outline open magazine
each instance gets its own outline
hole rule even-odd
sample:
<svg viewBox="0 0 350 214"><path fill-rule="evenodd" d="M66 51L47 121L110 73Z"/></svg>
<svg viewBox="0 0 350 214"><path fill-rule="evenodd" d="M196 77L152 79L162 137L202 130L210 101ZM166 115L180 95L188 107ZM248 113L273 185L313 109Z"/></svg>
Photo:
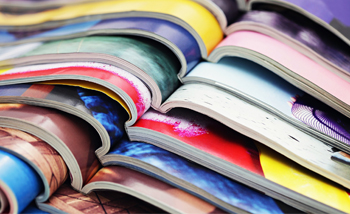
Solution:
<svg viewBox="0 0 350 214"><path fill-rule="evenodd" d="M98 172L97 171L101 168L94 153L96 145L100 141L91 137L95 132L89 131L80 134L78 129L83 129L86 124L74 116L67 117L63 111L61 116L50 112L57 110L21 104L2 104L2 110L0 114L4 117L3 114L8 118L8 122L0 125L18 128L39 137L45 139L50 135L54 134L64 139L78 140L85 137L84 145L74 144L74 146L68 142L63 142L68 148L58 150L67 165L72 179L72 187L83 192L88 193L93 190L100 189L105 189L121 191L136 196L161 208L170 212L181 212L192 207L188 203L185 208L173 203L174 199L183 200L182 196L189 198L193 197L183 193L181 197L179 195L181 191L175 195L169 194L165 191L155 191L155 188L166 188L163 184L154 179L149 181L143 174L139 175L133 171L120 168L111 167L103 168ZM274 210L274 212L281 212L280 204L266 195L261 193L210 170L192 163L185 159L157 147L138 142L131 142L122 138L114 147L108 155L108 159L102 161L104 165L125 165L154 176L158 170L157 178L175 186L188 192L193 193L198 197L203 199L229 212L240 212L244 213L257 212L264 212L267 210ZM73 183L75 178L80 177L83 181L83 186ZM74 156L72 160L66 160L65 153L72 152ZM74 127L70 124L62 122L70 119L74 121L78 120ZM28 122L23 124L12 122L20 119ZM121 161L124 160L133 159L134 164ZM59 147L60 143L50 142L55 147ZM141 166L148 163L150 167L138 168ZM78 162L78 167L73 168L74 162ZM204 173L209 180L205 179L201 177ZM74 178L72 174L75 170L77 177ZM66 130L73 132L80 135L73 135ZM39 120L37 119L46 116L45 120ZM83 149L83 146L90 146L91 148ZM51 129L50 126L54 127L63 129ZM120 161L117 156L124 156ZM91 143L87 142L86 138L92 141ZM38 109L45 114L38 113ZM178 167L183 168L177 172ZM39 208L42 201L36 203L38 203ZM77 148L81 149L77 154ZM153 191L155 195L148 193ZM45 129L43 125L49 126ZM47 200L46 196L43 200ZM136 183L143 183L143 185Z"/></svg>
<svg viewBox="0 0 350 214"><path fill-rule="evenodd" d="M1 29L12 30L22 29L35 30L45 29L49 28L62 27L63 25L102 19L133 17L145 17L163 19L173 22L185 28L192 34L197 36L197 40L201 39L205 45L207 53L210 53L217 43L224 37L222 32L226 26L227 22L223 13L212 1L206 0L201 1L177 0L166 2L159 0L122 0L108 0L99 2L92 2L81 4L65 6L57 9L45 11L33 14L12 15L11 23L4 16L0 21ZM205 21L206 25L200 23ZM91 8L97 8L92 11Z"/></svg>
<svg viewBox="0 0 350 214"><path fill-rule="evenodd" d="M99 92L87 90L81 88L69 86L37 85L26 84L22 85L2 86L2 102L17 102L44 106L59 109L65 111L70 108L64 106L70 105L74 107L76 112L69 110L70 113L84 118L88 121L88 117L93 117L101 123L106 129L110 143L109 151L106 155L96 152L104 165L116 164L130 167L166 180L185 189L192 189L190 185L180 179L188 179L180 174L175 177L170 169L175 166L164 165L154 165L154 163L160 163L164 158L177 157L172 154L156 147L142 143L130 142L124 139L121 141L124 121L128 118L127 113L123 108L111 102L109 97ZM200 142L207 138L208 131L202 121L222 130L221 134L217 134L216 140L209 138L209 142L216 141L218 148L225 148L237 152L234 142L240 138L243 147L251 147L250 152L241 151L242 155L250 153L259 155L259 151L246 141L252 141L248 138L244 138L230 129L202 115L198 115L195 120L197 124L192 128L182 125L176 120L151 111L143 115L133 127L128 128L128 134L132 140L147 142L176 153L222 174L251 186L288 204L292 204L300 209L318 212L322 210L335 211L328 206L340 208L341 202L330 200L335 197L324 198L323 194L318 194L305 189L292 188L285 182L280 183L278 178L265 180L261 175L268 173L262 170L259 161L260 157L245 157L252 160L252 164L237 162L242 156L229 157L218 150L213 153L203 147L195 149L181 142L173 141L169 134L162 136L156 135L151 131L138 130L137 127L145 121L175 121L171 124L178 124L179 128L177 132L183 137L193 137L205 134ZM185 110L178 110L180 116L187 117L188 121L182 123L191 124L194 112L187 114ZM337 190L333 188L331 192L337 192L348 200L347 193L343 190ZM226 147L220 144L226 138L233 138ZM233 210L219 201L214 202L229 210ZM145 156L140 156L137 151L144 151ZM324 188L332 187L326 181ZM191 190L203 195L197 188ZM176 160L181 164L185 164L184 160ZM316 179L316 175L310 174L311 178ZM305 183L312 182L306 178ZM151 150L154 154L151 160ZM160 126L160 130L166 130ZM207 159L210 153L211 158ZM160 172L159 167L164 171ZM97 151L101 151L100 147Z"/></svg>
<svg viewBox="0 0 350 214"><path fill-rule="evenodd" d="M160 1L127 1L108 1L67 6L34 14L14 15L12 20L0 20L4 40L19 45L1 48L0 95L0 126L5 130L11 129L27 132L52 147L67 166L58 183L51 190L49 178L44 170L31 162L31 156L4 144L1 148L27 162L41 178L43 185L34 196L38 205L46 211L63 211L65 207L47 201L58 186L69 176L72 188L85 194L102 189L121 191L142 199L168 212L188 212L199 207L178 198L196 197L206 213L221 210L229 212L284 212L292 206L302 211L319 213L348 212L349 197L346 188L350 188L349 165L349 97L344 93L349 87L346 48L340 48L346 41L324 28L315 28L313 23L300 21L301 32L314 33L321 36L312 38L323 42L324 49L312 48L305 35L299 40L281 26L265 22L259 16L284 20L284 26L293 26L293 17L270 11L271 6L262 6L258 11L259 1L251 1L252 9L227 28L229 12L223 10L229 1L220 6L220 1ZM2 187L0 191L1 209L23 210L30 201L20 208L8 189ZM275 168L294 178L297 182L288 182ZM215 138L218 145L213 145L203 139L197 142L203 136ZM180 200L182 206L176 206L165 199ZM139 186L149 178L149 183L139 190L132 183ZM152 181L158 184L152 189L146 189ZM158 190L168 186L173 188L170 192ZM334 54L344 55L344 61L339 60ZM242 1L236 1L238 9L242 9ZM222 40L224 30L229 36ZM123 179L120 172L130 175ZM198 63L202 58L211 61ZM30 145L25 141L17 145ZM324 52L328 47L331 54Z"/></svg>
<svg viewBox="0 0 350 214"><path fill-rule="evenodd" d="M195 84L186 84L178 89L176 89L180 84L177 78L179 64L172 52L168 51L169 55L165 54L168 49L150 40L141 38L109 37L94 36L87 39L73 39L62 42L51 42L41 45L26 54L36 57L49 56L55 57L53 50L61 49L71 51L78 49L88 51L93 47L103 47L107 47L111 44L118 45L125 48L132 47L135 53L139 53L139 60L129 58L128 66L135 69L144 68L153 77L159 84L162 93L160 100L165 100L170 94L170 97L158 108L164 112L176 107L186 107L205 114L246 135L263 143L308 168L344 186L348 187L347 167L331 160L332 153L328 152L330 147L324 145L322 141L312 138L290 125L287 120L280 120L264 110L229 94L214 87ZM106 87L113 92L118 94L128 110L131 116L126 125L128 127L134 124L136 120L144 114L151 104L151 96L146 88L153 88L148 84L144 85L141 81L125 71L132 70L125 65L125 70L104 63L97 63L78 62L74 63L63 63L26 66L3 70L1 84L5 85L24 82L31 82L49 80L59 80L63 82L68 80L85 81L93 82L98 85ZM237 99L237 109L248 109L247 105L251 109L244 117L251 117L255 114L259 115L253 120L259 120L268 127L274 127L269 118L276 120L278 130L269 130L263 127L245 122L242 117L231 112L223 114L220 104L224 98L228 102ZM96 152L101 156L105 155L112 146L105 140L109 137L104 136L103 146ZM166 67L166 71L173 71L162 79L153 73L156 69L161 70ZM121 57L129 56L121 48L106 52ZM310 156L311 150L315 145L319 152L330 159L321 160L324 156ZM299 142L306 155L300 155L299 148L295 148L295 142ZM212 103L209 93L222 98ZM157 53L164 60L155 62ZM146 50L154 55L145 55L141 53ZM82 58L92 55L87 53L82 53ZM2 97L3 102L10 102L11 98L6 101L7 97ZM103 127L99 126L100 133L104 134ZM71 56L79 56L81 53L72 53ZM34 60L28 62L32 64L39 63ZM169 84L170 80L175 80L175 84ZM101 42L100 46L95 45L96 41ZM121 58L112 57L110 61ZM61 58L68 55L57 55ZM244 112L236 111L236 113L243 114ZM343 174L336 173L339 169ZM107 48L100 48L101 52ZM156 97L152 96L152 103ZM330 168L324 166L330 164ZM154 64L152 68L147 67ZM140 71L139 76L144 73ZM153 42L154 46L149 46ZM27 58L18 58L18 60ZM166 80L165 84L162 80ZM106 59L101 57L99 59Z"/></svg>
<svg viewBox="0 0 350 214"><path fill-rule="evenodd" d="M296 87L265 68L248 60L237 57L224 57L218 63L200 62L183 80L184 84L199 82L209 84L222 89L249 103L251 103L275 115L316 138L325 139L325 142L338 148L342 148L347 152L350 141L346 123L350 125L350 120L346 117Z"/></svg>
<svg viewBox="0 0 350 214"><path fill-rule="evenodd" d="M296 13L282 13L274 11L264 10L253 10L245 13L237 20L225 30L225 34L229 35L237 31L248 30L264 34L273 38L289 46L316 62L320 65L331 71L335 74L349 81L349 62L350 54L348 49L349 45L338 37L327 30L321 27L314 22L303 17Z"/></svg>
<svg viewBox="0 0 350 214"><path fill-rule="evenodd" d="M295 12L311 20L340 38L348 44L350 44L349 40L350 38L349 30L350 22L349 23L350 17L346 10L350 5L348 1L344 0L337 1L325 0L313 0L305 2L304 1L292 0L249 0L248 9L267 10L274 10L283 13Z"/></svg>
<svg viewBox="0 0 350 214"><path fill-rule="evenodd" d="M77 209L84 212L93 208L97 212L101 209L106 209L110 212L117 209L123 210L122 207L127 210L130 211L138 207L134 212L143 210L150 212L150 208L155 212L160 210L145 203L130 200L130 195L134 195L169 212L181 213L194 212L203 212L210 213L211 211L224 212L211 205L187 193L148 176L125 168L115 166L103 168L91 178L88 184L84 186L83 192L91 194L84 199L81 193L75 191L67 186L62 184L68 176L68 170L62 157L48 144L35 136L22 131L10 128L1 127L1 160L7 160L3 167L7 169L6 173L2 170L0 187L1 212L18 212L33 213L25 207L35 198L37 205L44 211L61 213L72 212ZM111 198L111 196L118 200L113 203L109 202L102 202L101 207L97 207L93 200L92 193L98 198L100 193L101 200L104 201L103 197ZM14 181L8 173L10 169L14 171L19 170L24 173L15 174L18 175ZM122 206L122 198L130 202ZM93 206L87 206L89 203L89 196ZM38 210L32 209L34 213L38 213ZM31 182L31 186L26 184ZM93 167L93 164L87 167ZM109 193L105 192L109 189ZM124 196L121 192L125 192ZM129 197L125 198L127 194ZM105 189L106 191L100 192Z"/></svg>

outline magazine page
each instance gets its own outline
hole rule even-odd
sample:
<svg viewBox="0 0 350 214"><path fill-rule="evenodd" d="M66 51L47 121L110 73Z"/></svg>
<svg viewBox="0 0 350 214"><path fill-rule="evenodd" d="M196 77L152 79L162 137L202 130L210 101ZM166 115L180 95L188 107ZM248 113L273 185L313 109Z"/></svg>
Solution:
<svg viewBox="0 0 350 214"><path fill-rule="evenodd" d="M269 113L232 95L212 86L200 84L187 84L180 87L167 101L163 107L163 111L176 107L185 107L209 116L221 122L231 128L243 134L260 142L282 154L303 166L348 188L350 187L349 166L332 160L333 151L331 147L288 124Z"/></svg>
<svg viewBox="0 0 350 214"><path fill-rule="evenodd" d="M106 190L108 189L123 192L135 196L168 212L173 213L204 213L223 212L223 211L208 203L186 192L172 186L164 182L139 172L126 168L118 166L106 166L101 169L89 182L83 189L85 193L96 190Z"/></svg>
<svg viewBox="0 0 350 214"><path fill-rule="evenodd" d="M94 129L83 120L63 112L52 109L26 105L22 104L0 104L0 116L13 118L32 123L46 130L59 138L63 145L50 145L56 148L62 148L59 153L63 157L68 168L69 168L72 181L72 186L77 189L81 189L82 185L86 183L97 171L100 167L100 164L95 154L95 151L101 144L100 138Z"/></svg>
<svg viewBox="0 0 350 214"><path fill-rule="evenodd" d="M22 212L25 213L40 214L48 214L50 213L41 210L36 206L34 202L33 202L27 206Z"/></svg>
<svg viewBox="0 0 350 214"><path fill-rule="evenodd" d="M120 35L137 36L152 39L166 46L174 52L181 64L181 69L179 73L182 76L191 69L200 61L203 50L206 54L202 56L207 57L206 51L201 49L200 42L196 40L196 37L180 25L169 21L155 18L139 17L126 17L128 18L100 19L91 21L72 24L68 24L56 28L50 29L33 30L29 29L18 29L8 30L4 29L0 30L0 45L7 46L33 42L40 42L67 39L75 38L84 36L105 35L115 36ZM171 19L176 19L176 23L182 23L183 21L174 17Z"/></svg>
<svg viewBox="0 0 350 214"><path fill-rule="evenodd" d="M260 60L254 60L255 62L260 64L265 67L269 66L273 72L290 82L308 92L325 103L340 111L344 114L349 111L350 97L344 92L350 87L350 83L341 77L336 75L290 47L270 37L259 33L248 31L239 31L229 35L226 39L224 39L216 49L217 53L212 52L212 58L214 62L225 56L234 55L236 51L234 47L242 48L242 51L247 50L251 51L248 55L256 56ZM343 108L347 109L345 113ZM217 54L221 52L219 57ZM339 108L341 105L342 109Z"/></svg>
<svg viewBox="0 0 350 214"><path fill-rule="evenodd" d="M106 36L93 36L87 37L47 42L22 56L24 58L18 58L11 61L9 66L16 65L21 65L23 66L33 64L49 63L53 62L82 61L86 62L92 60L96 62L112 64L127 70L142 80L147 82L149 88L155 88L156 92L152 90L153 96L162 96L153 101L154 105L158 105L170 95L179 85L179 81L177 75L180 70L180 64L173 52L163 45L158 42L149 39L138 37ZM54 60L45 60L45 56L54 57ZM68 53L72 57L67 57Z"/></svg>
<svg viewBox="0 0 350 214"><path fill-rule="evenodd" d="M126 139L114 147L110 153L104 156L101 161L104 166L111 165L119 165L131 168L155 177L178 187L184 190L196 195L201 198L228 212L242 212L246 213L253 212L263 212L268 211L274 213L282 212L277 202L270 197L264 194L206 168L175 154L150 144L139 142L132 142Z"/></svg>
<svg viewBox="0 0 350 214"><path fill-rule="evenodd" d="M350 209L348 199L349 201L349 190L333 182L331 182L323 177L315 173L313 173L308 169L303 167L280 154L261 144L256 143L260 156L260 161L264 174L265 178L270 179L277 183L285 186L290 189L294 189L300 192L300 184L304 182L302 194L304 194L311 198L313 198L344 212L349 212Z"/></svg>
<svg viewBox="0 0 350 214"><path fill-rule="evenodd" d="M201 5L195 2L186 0L174 0L170 1L154 0L111 0L75 5L69 5L56 9L41 12L33 14L13 15L8 20L6 15L0 13L0 25L4 28L11 29L20 27L23 28L27 28L38 29L48 27L44 22L50 22L50 27L61 26L65 23L69 22L70 23L78 22L82 20L89 21L96 19L96 17L116 18L125 16L129 13L138 15L136 14L141 14L144 16L151 17L155 15L161 18L163 13L165 14L177 17L185 21L200 37L203 41L207 50L208 55L224 36L218 22L212 14L205 8ZM201 24L206 22L206 25Z"/></svg>
<svg viewBox="0 0 350 214"><path fill-rule="evenodd" d="M183 80L184 83L191 81L208 82L218 87L224 85L223 89L231 90L234 92L236 91L244 96L245 95L266 104L292 119L296 119L293 115L291 109L293 100L300 96L302 96L306 93L299 89L280 77L269 70L249 60L236 57L224 57L218 63L202 62L186 76Z"/></svg>
<svg viewBox="0 0 350 214"><path fill-rule="evenodd" d="M335 72L348 74L350 70L350 53L348 49L348 45L342 40L327 30L314 23L314 22L302 17L298 14L290 13L285 14L272 11L267 11L253 10L242 15L235 23L228 27L225 33L228 35L236 31L243 30L248 30L260 32L276 39L302 53L324 67Z"/></svg>
<svg viewBox="0 0 350 214"><path fill-rule="evenodd" d="M175 17L171 16L174 22L159 18L137 17L125 17L110 19L98 19L90 21L68 24L54 28L34 30L32 29L0 29L0 45L5 46L11 46L19 44L57 40L75 38L84 36L101 35L125 35L138 36L150 38L162 43L172 50L177 56L182 63L182 67L180 72L182 76L196 65L200 61L201 57L207 57L207 52L205 46L202 41L197 35L193 35L191 31L187 30L183 25L188 25L184 21ZM9 49L13 51L18 48L10 47Z"/></svg>
<svg viewBox="0 0 350 214"><path fill-rule="evenodd" d="M74 213L91 213L102 214L125 213L135 214L138 213L163 213L164 211L141 200L127 194L120 192L109 190L97 190L88 194L83 194L72 189L68 184L64 184L50 198L47 202L39 204L39 208L45 211L59 213L57 212Z"/></svg>
<svg viewBox="0 0 350 214"><path fill-rule="evenodd" d="M74 114L92 125L98 131L101 138L103 140L102 145L96 152L97 156L101 156L108 152L110 147L114 147L112 146L123 137L123 134L124 124L129 118L128 114L123 107L123 106L103 93L96 91L73 86L38 84L14 84L16 85L0 86L0 103L9 102L16 100L21 103L35 105L40 105L44 107L50 107L59 110L64 108L66 113ZM73 111L66 111L65 105L73 107ZM93 120L95 120L93 124L89 120L85 119L89 116ZM21 98L30 98L25 100ZM48 101L55 101L53 102L46 102ZM99 125L97 128L95 124Z"/></svg>
<svg viewBox="0 0 350 214"><path fill-rule="evenodd" d="M345 41L346 43L350 44L350 16L347 9L350 7L350 2L346 0L339 0L335 1L329 0L311 0L307 1L295 0L271 0L267 1L255 0L251 0L250 8L267 8L271 5L275 6L279 6L284 13L286 13L290 10L298 12L301 15L303 15L313 20L313 21L329 30Z"/></svg>
<svg viewBox="0 0 350 214"><path fill-rule="evenodd" d="M68 170L66 165L64 161L57 151L53 149L50 145L38 138L25 132L18 130L4 127L0 127L1 137L0 143L0 147L7 150L20 155L26 158L30 162L38 167L45 177L48 185L44 185L44 193L41 201L46 200L51 195L64 183L68 176Z"/></svg>
<svg viewBox="0 0 350 214"><path fill-rule="evenodd" d="M322 203L345 212L350 209L349 205L350 199L344 188L293 162L269 148L227 127L211 118L188 109L178 108L174 108L166 114L162 114L153 110L149 110L138 120L136 124L128 129L129 137L134 141L139 140L159 146L169 151L174 152L197 163L250 186L264 192L269 191L271 196L279 200L286 202L292 200L299 201L299 203L310 205L315 202L301 196L303 195ZM172 138L178 139L177 144L183 144L175 147ZM163 142L162 144L152 140L155 138ZM290 176L294 176L294 183L289 180ZM330 208L321 208L325 211ZM328 210L328 212L333 212L336 210ZM151 133L157 131L157 135ZM274 182L266 182L264 179ZM279 169L275 170L276 165ZM301 195L294 193L299 192ZM260 184L263 188L259 187Z"/></svg>
<svg viewBox="0 0 350 214"><path fill-rule="evenodd" d="M226 161L245 169L257 175L264 176L259 161L259 153L253 140L244 136L216 121L211 118L185 108L174 108L166 114L160 113L151 109L142 116L133 126L128 129L129 133L135 127L143 128L161 133L162 133L170 138L174 138L179 140L183 143L188 145L208 154L208 153L221 159L221 161ZM147 132L143 133L145 142L150 143L147 136ZM176 151L175 149L171 149L173 145L168 145L167 150L172 150ZM203 161L210 162L205 159L195 159L199 162ZM178 152L185 155L186 151L187 150ZM137 135L136 130L132 135ZM168 141L163 140L165 144ZM195 156L195 154L190 155Z"/></svg>
<svg viewBox="0 0 350 214"><path fill-rule="evenodd" d="M43 189L43 184L41 179L37 173L32 167L22 160L14 155L13 155L2 150L0 150L0 160L1 164L0 177L0 208L1 212L19 213L31 203Z"/></svg>
<svg viewBox="0 0 350 214"><path fill-rule="evenodd" d="M227 21L227 25L229 25L234 22L239 13L239 8L237 7L240 7L239 2L241 0L210 0L213 2L222 10L225 16Z"/></svg>
<svg viewBox="0 0 350 214"><path fill-rule="evenodd" d="M126 104L123 108L130 109L132 123L144 113L151 105L151 95L144 83L143 83L137 78L126 71L113 66L97 63L78 62L74 63L61 63L45 65L39 65L22 67L2 70L0 77L0 84L7 85L13 82L18 83L28 83L49 80L55 79L62 80L65 82L75 80L91 82L107 88L111 90L123 98L117 101L125 100ZM75 84L78 82L72 82Z"/></svg>
<svg viewBox="0 0 350 214"><path fill-rule="evenodd" d="M285 120L300 129L306 132L319 137L323 137L325 141L334 141L334 138L348 145L350 144L349 132L346 128L350 122L348 118L342 115L335 110L316 100L269 70L249 60L236 57L225 57L215 64L207 62L202 62L191 71L183 80L184 83L191 82L201 82L210 84L228 91L234 95L246 100ZM297 122L300 121L321 132L315 132L307 127ZM311 110L307 111L306 104L310 108L315 109L315 113L311 114ZM322 132L333 138L326 138L319 133ZM332 127L338 127L342 130L336 130ZM323 118L327 117L327 119L320 119L321 113ZM307 117L304 113L310 112ZM322 120L327 122L321 122Z"/></svg>

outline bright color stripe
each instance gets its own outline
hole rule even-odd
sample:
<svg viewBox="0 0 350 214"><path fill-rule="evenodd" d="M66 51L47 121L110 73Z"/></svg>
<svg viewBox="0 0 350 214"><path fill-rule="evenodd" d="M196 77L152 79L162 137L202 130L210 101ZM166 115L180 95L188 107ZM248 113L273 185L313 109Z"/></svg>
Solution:
<svg viewBox="0 0 350 214"><path fill-rule="evenodd" d="M346 191L342 187L315 173L303 167L274 151L260 144L255 144L259 147L260 153L260 162L266 178L311 198L330 206L348 213L350 210L350 199Z"/></svg>

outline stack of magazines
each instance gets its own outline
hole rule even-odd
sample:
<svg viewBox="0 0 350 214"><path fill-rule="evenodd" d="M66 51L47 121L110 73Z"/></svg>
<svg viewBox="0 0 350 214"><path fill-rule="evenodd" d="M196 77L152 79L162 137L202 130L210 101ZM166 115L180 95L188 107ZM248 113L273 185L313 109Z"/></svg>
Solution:
<svg viewBox="0 0 350 214"><path fill-rule="evenodd" d="M350 213L350 0L99 0L0 0L0 213Z"/></svg>

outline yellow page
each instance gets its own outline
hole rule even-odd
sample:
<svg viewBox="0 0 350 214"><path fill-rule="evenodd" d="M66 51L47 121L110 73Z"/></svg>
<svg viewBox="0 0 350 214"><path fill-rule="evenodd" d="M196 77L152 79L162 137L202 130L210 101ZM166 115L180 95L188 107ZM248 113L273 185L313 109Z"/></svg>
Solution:
<svg viewBox="0 0 350 214"><path fill-rule="evenodd" d="M267 147L260 144L256 144L260 152L260 160L263 171L266 178L288 188L308 197L345 212L350 213L350 200L349 196L343 187L305 168Z"/></svg>
<svg viewBox="0 0 350 214"><path fill-rule="evenodd" d="M217 44L223 39L223 33L219 24L215 18L209 11L199 4L188 0L114 0L112 1L103 1L72 5L65 6L60 8L37 13L20 15L12 15L0 13L0 25L5 26L21 26L36 25L51 21L60 21L67 20L83 16L106 14L135 11L162 13L177 17L188 23L199 35L202 39L206 47L208 54L212 51Z"/></svg>

